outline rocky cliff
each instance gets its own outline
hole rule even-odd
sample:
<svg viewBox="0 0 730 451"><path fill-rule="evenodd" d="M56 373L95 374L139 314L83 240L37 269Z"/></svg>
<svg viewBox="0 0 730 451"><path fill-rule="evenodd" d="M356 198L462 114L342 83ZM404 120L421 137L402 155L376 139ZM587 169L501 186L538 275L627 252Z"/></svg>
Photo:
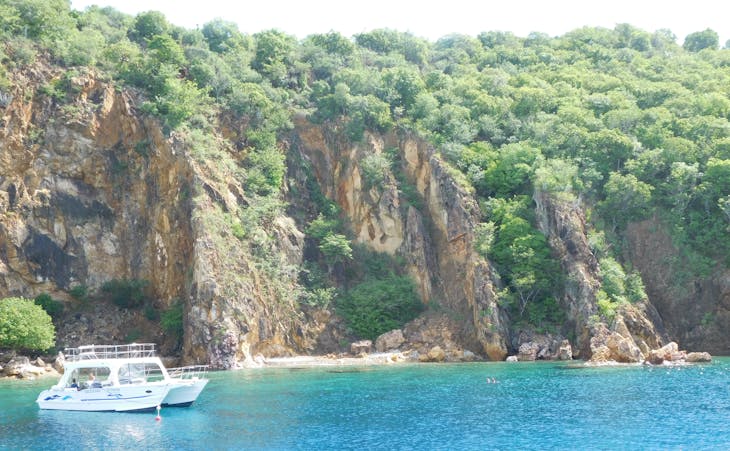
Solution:
<svg viewBox="0 0 730 451"><path fill-rule="evenodd" d="M83 339L115 343L131 337L161 341L160 331L139 330L144 318L115 309L82 307L67 294L73 287L82 286L94 291L111 279L148 280L155 308L164 309L180 299L185 305L185 328L183 354L187 361L210 362L219 367L230 367L250 356L249 349L273 354L311 349L299 313L276 292L296 278L296 274L285 274L273 283L252 261L249 250L219 221L245 201L240 184L223 171L213 158L210 163L195 157L195 142L180 132L165 136L158 122L144 117L137 108L140 102L130 91L121 92L89 71L68 79L65 73L40 65L28 71L15 73L11 100L1 109L0 157L0 294L32 297L44 291L68 303L76 313L60 323L60 346L79 344L63 341ZM301 258L302 235L287 218L272 217L269 231L276 239L263 243L282 266ZM66 86L62 101L45 93L43 89L63 79ZM225 141L212 144L225 147Z"/></svg>
<svg viewBox="0 0 730 451"><path fill-rule="evenodd" d="M647 289L647 293L663 322L669 335L690 349L707 351L714 354L727 355L730 351L730 346L727 341L727 331L730 327L730 271L719 267L708 267L705 274L697 274L691 271L688 256L683 254L672 241L665 224L656 218L629 225L627 233L627 250L628 258L641 274Z"/></svg>
<svg viewBox="0 0 730 451"><path fill-rule="evenodd" d="M93 291L110 279L147 279L155 308L164 309L179 301L184 304L183 360L230 368L252 360L257 353L269 357L342 350L342 328L336 315L326 309L306 308L298 304L298 268L305 256L304 225L297 210L306 208L293 190L304 176L300 167L291 167L282 195L289 201L288 215L259 213L258 221L244 222L252 210L267 210L263 200L247 193L237 172L244 155L234 146L246 127L231 122L214 140L202 140L189 130L165 134L159 124L138 111L141 100L131 91L119 90L90 71L70 76L42 65L12 75L14 88L0 112L0 297L15 295L30 297L46 292L74 307L61 324L60 345L77 345L79 340L118 342L130 338L129 332L142 327L137 338L164 341L159 329L140 314L111 307L85 307L68 295L72 287L83 286ZM497 361L525 347L525 354L544 358L571 357L564 336L538 338L513 329L496 296L502 284L490 264L474 250L475 226L483 220L473 194L460 183L432 146L410 133L367 134L361 142L351 143L335 124L317 125L298 115L292 133L280 144L292 163L305 160L325 196L338 204L356 241L378 251L402 258L428 311L403 329L404 345L425 354L437 346L454 356L475 354ZM728 299L728 275L718 273L707 283L694 282L684 297L673 295L655 272L654 257L672 254L669 245L654 246L642 223L630 228L631 260L643 275L656 308L648 301L622 308L610 324L597 320L596 292L600 286L600 268L587 242L582 206L539 193L534 194L538 223L567 277L561 303L570 317L565 331L578 357L637 362L675 337L720 351L724 342L719 335L729 316L725 307L717 307L713 318L699 317L715 298ZM368 156L388 152L396 161L378 185L366 180L362 163ZM683 319L680 313L697 293L705 305ZM63 99L48 93L45 87L64 79ZM696 332L697 323L707 327L711 319L715 333ZM661 318L668 317L666 335Z"/></svg>
<svg viewBox="0 0 730 451"><path fill-rule="evenodd" d="M507 354L507 328L496 302L495 277L489 265L473 250L474 228L479 221L479 210L472 195L458 185L432 147L413 136L392 134L385 136L367 135L363 142L353 143L323 127L309 123L300 116L296 122L295 147L309 161L325 195L336 202L347 217L357 241L381 252L404 257L408 271L415 280L424 303L444 311L443 315L456 317L455 346L470 349L495 360L502 360ZM383 153L388 149L395 152L400 165L394 170L404 172L407 183L414 185L424 206L419 210L404 200L394 174L389 171L382 186L367 186L363 178L363 170L360 164L367 155Z"/></svg>
<svg viewBox="0 0 730 451"><path fill-rule="evenodd" d="M633 304L622 304L617 310L615 317L607 321L598 315L597 292L601 285L601 268L588 242L586 223L581 203L574 199L538 192L534 196L539 228L548 236L551 248L559 260L565 276L565 284L562 304L568 312L569 326L575 337L574 346L578 349L574 356L599 362L610 361L629 363L642 362L647 359L651 351L662 347L669 341L663 327L662 318L648 298Z"/></svg>
<svg viewBox="0 0 730 451"><path fill-rule="evenodd" d="M43 291L70 302L67 292L75 286L96 287L113 278L147 279L153 289L158 308L166 307L176 298L185 299L186 280L193 247L190 219L191 205L188 194L193 180L189 164L153 121L142 119L135 110L136 99L130 92L120 92L90 73L80 73L73 76L38 65L31 70L15 74L11 99L0 112L0 289L3 295L22 295L31 297ZM135 319L130 317L121 327L108 332L107 340L123 340L126 334L135 329ZM42 91L63 78L66 86L63 101ZM83 334L89 327L81 327L74 334ZM97 328L106 321L95 318Z"/></svg>

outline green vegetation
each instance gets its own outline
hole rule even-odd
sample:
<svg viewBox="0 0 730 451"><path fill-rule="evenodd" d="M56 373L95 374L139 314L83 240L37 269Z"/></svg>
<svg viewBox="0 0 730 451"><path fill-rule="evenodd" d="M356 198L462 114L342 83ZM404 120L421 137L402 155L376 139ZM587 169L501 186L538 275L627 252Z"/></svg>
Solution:
<svg viewBox="0 0 730 451"><path fill-rule="evenodd" d="M183 336L184 331L183 326L183 319L184 305L182 301L176 301L171 307L164 311L162 313L160 317L160 324L164 332L173 336L179 341Z"/></svg>
<svg viewBox="0 0 730 451"><path fill-rule="evenodd" d="M11 297L0 299L0 348L23 351L30 350L44 351L54 346L55 330L50 316L39 306L32 301L24 298Z"/></svg>
<svg viewBox="0 0 730 451"><path fill-rule="evenodd" d="M111 301L118 306L124 308L139 308L146 304L148 297L145 292L145 288L149 285L149 281L134 279L113 279L102 284L101 291L110 297Z"/></svg>
<svg viewBox="0 0 730 451"><path fill-rule="evenodd" d="M412 281L407 277L395 277L385 278L387 279L367 280L357 285L347 292L338 304L338 310L348 322L349 326L357 336L373 340L381 334L391 330L399 328L408 321L416 317L423 307L414 289Z"/></svg>
<svg viewBox="0 0 730 451"><path fill-rule="evenodd" d="M42 307L53 319L57 319L62 313L64 309L64 304L61 302L53 299L50 295L46 293L42 293L34 298L34 303Z"/></svg>
<svg viewBox="0 0 730 451"><path fill-rule="evenodd" d="M730 49L720 49L716 31L703 29L687 36L682 47L668 29L650 33L622 23L613 28L580 28L556 38L533 32L525 38L502 32L484 32L475 37L453 34L432 43L394 30L375 30L349 38L334 32L313 35L301 40L272 29L247 36L230 23L218 19L192 31L176 27L154 10L130 17L112 9L95 7L73 12L65 0L0 0L0 34L5 44L0 53L0 102L8 102L11 73L43 58L66 68L66 75L48 83L38 94L58 104L71 104L77 95L71 79L91 66L119 85L136 88L146 99L141 109L158 118L168 132L185 141L195 161L209 168L223 187L232 179L245 189L239 206L204 219L216 241L232 236L257 259L256 265L278 281L283 271L271 257L271 222L286 207L281 200L286 171L282 140L292 126L292 113L302 113L357 142L368 132L410 132L429 139L460 185L474 191L485 213L477 234L476 251L493 260L507 288L500 299L512 315L533 323L561 321L555 299L560 298L561 273L536 225L531 197L537 190L566 201L581 201L590 213L589 229L602 259L604 305L645 298L640 281L622 260L623 235L630 223L653 217L665 222L690 274L704 274L717 263L730 266ZM369 277L337 215L314 189L310 198L317 203L308 232L309 247L327 270L326 283L310 284L299 278L306 295L280 286L281 297L299 297L319 305L343 302L359 283L389 280L389 273ZM359 163L366 186L379 186L392 172L407 203L419 207L419 197L397 169L400 156L386 153L365 156ZM141 288L129 282L106 287L120 305L138 305ZM239 127L230 141L214 132L222 125ZM30 143L41 142L42 134L29 135Z"/></svg>

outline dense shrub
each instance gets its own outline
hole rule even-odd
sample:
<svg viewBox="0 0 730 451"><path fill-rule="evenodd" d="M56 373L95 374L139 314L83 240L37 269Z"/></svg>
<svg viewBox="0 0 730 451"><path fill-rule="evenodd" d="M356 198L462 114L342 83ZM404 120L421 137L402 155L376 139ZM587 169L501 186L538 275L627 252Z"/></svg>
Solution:
<svg viewBox="0 0 730 451"><path fill-rule="evenodd" d="M147 298L144 289L148 286L149 282L145 280L131 279L113 279L104 283L101 287L101 291L109 295L111 299L117 306L125 308L138 308L143 306Z"/></svg>
<svg viewBox="0 0 730 451"><path fill-rule="evenodd" d="M165 333L173 335L178 340L182 337L184 332L183 325L183 318L184 308L182 301L176 301L171 307L164 311L162 313L160 317L160 325Z"/></svg>
<svg viewBox="0 0 730 451"><path fill-rule="evenodd" d="M407 277L392 276L386 279L376 280L370 280L360 283L344 295L337 304L337 310L346 320L350 329L359 337L373 340L383 333L400 327L417 316L423 307L415 291L412 281Z"/></svg>
<svg viewBox="0 0 730 451"><path fill-rule="evenodd" d="M41 306L53 319L57 319L62 313L64 308L64 304L63 303L53 299L50 295L46 293L42 293L35 298L34 301L35 304Z"/></svg>
<svg viewBox="0 0 730 451"><path fill-rule="evenodd" d="M0 301L0 348L8 348L16 350L36 350L43 351L53 347L55 338L55 330L50 316L40 307L31 300L20 298L5 298Z"/></svg>

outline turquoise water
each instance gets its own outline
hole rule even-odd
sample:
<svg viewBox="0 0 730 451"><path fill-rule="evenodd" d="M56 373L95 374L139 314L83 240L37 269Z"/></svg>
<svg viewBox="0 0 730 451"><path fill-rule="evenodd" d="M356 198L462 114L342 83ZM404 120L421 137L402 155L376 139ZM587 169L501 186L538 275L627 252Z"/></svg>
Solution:
<svg viewBox="0 0 730 451"><path fill-rule="evenodd" d="M55 381L0 381L0 448L12 449L388 449L730 449L730 358L721 358L708 365L675 368L653 367L590 368L562 363L484 363L392 366L386 367L244 370L211 374L211 380L196 404L189 408L168 408L162 410L162 422L154 421L155 413L85 413L39 410L34 402L38 392ZM487 378L496 378L498 383L487 383Z"/></svg>

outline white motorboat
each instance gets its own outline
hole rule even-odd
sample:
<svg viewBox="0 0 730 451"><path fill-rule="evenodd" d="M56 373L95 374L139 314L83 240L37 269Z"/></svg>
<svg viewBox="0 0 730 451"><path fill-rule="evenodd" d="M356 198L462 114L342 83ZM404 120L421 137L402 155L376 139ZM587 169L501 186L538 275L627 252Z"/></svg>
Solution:
<svg viewBox="0 0 730 451"><path fill-rule="evenodd" d="M96 411L135 411L152 410L159 406L189 406L196 400L208 381L205 377L208 366L200 365L167 369L155 352L155 345L148 343L135 343L123 345L91 345L65 349L64 373L56 385L40 393L36 401L41 409Z"/></svg>

